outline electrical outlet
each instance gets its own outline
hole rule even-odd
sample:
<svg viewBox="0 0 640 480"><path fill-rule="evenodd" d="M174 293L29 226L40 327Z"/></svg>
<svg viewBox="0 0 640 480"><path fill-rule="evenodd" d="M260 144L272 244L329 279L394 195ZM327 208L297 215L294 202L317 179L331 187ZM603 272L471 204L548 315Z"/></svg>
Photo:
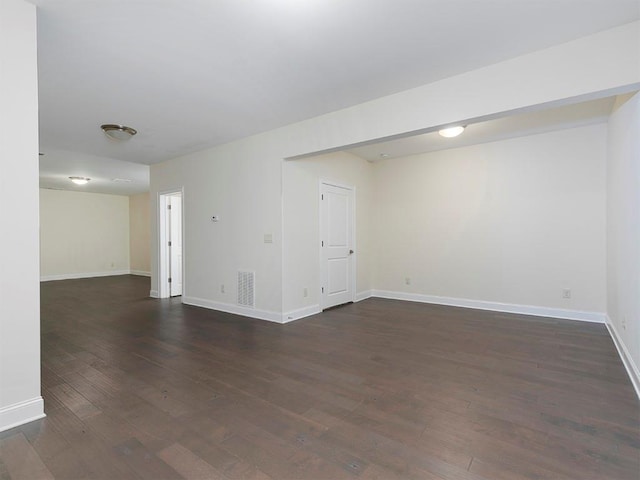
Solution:
<svg viewBox="0 0 640 480"><path fill-rule="evenodd" d="M571 290L569 289L563 289L562 292L562 298L566 299L570 299L571 297Z"/></svg>
<svg viewBox="0 0 640 480"><path fill-rule="evenodd" d="M405 284L407 285L411 285L411 279L410 277L406 277L405 280Z"/></svg>
<svg viewBox="0 0 640 480"><path fill-rule="evenodd" d="M303 297L306 297L304 298L308 297L308 289L306 286L303 290Z"/></svg>
<svg viewBox="0 0 640 480"><path fill-rule="evenodd" d="M220 292L224 294L225 292L225 285L223 284L221 284L220 288Z"/></svg>

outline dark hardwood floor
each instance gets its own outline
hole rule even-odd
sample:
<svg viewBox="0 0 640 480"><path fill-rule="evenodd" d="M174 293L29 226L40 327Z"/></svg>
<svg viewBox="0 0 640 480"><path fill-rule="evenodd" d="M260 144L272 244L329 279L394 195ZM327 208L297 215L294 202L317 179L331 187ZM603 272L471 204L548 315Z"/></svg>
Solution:
<svg viewBox="0 0 640 480"><path fill-rule="evenodd" d="M444 479L638 479L640 475L640 405L604 326L371 298L284 326L183 305L177 300L148 299L149 280L139 276L115 277L42 283L42 378L47 418L0 434L0 480L48 478L67 479Z"/></svg>

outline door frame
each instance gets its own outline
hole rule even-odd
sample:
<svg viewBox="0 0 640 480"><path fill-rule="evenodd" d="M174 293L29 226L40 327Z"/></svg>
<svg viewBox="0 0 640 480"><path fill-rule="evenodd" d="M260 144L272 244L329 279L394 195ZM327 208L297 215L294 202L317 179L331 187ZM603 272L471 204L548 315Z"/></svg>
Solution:
<svg viewBox="0 0 640 480"><path fill-rule="evenodd" d="M182 199L180 212L181 216L182 256L182 291L181 302L186 290L185 273L185 218L184 214L185 210L185 202L184 187L174 189L158 191L158 207L157 216L159 229L158 242L158 298L170 298L171 294L168 282L170 266L170 255L168 247L168 239L170 235L168 231L167 212L168 198L179 193Z"/></svg>
<svg viewBox="0 0 640 480"><path fill-rule="evenodd" d="M321 197L323 190L323 185L331 186L346 189L352 191L351 214L351 231L353 248L354 252L350 257L351 293L351 302L355 302L356 296L357 278L357 257L358 253L356 231L356 186L321 178L319 181L318 200L318 214L319 236L318 240L319 252L319 283L318 290L320 301L320 310L327 308L324 304L323 281L325 275L324 271L325 267L323 259L322 242L323 231L322 206L322 201Z"/></svg>

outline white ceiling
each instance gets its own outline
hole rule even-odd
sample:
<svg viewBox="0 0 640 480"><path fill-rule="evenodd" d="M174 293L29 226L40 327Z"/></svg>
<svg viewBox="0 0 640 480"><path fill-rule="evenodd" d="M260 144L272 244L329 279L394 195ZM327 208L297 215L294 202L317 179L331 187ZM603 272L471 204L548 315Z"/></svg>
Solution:
<svg viewBox="0 0 640 480"><path fill-rule="evenodd" d="M467 125L465 130L460 136L453 138L445 138L439 135L437 131L390 141L375 143L347 150L371 162L386 160L411 155L490 142L521 136L534 134L604 122L608 119L615 101L615 96L602 99L554 108L508 116L478 123Z"/></svg>
<svg viewBox="0 0 640 480"><path fill-rule="evenodd" d="M41 152L68 151L147 165L403 90L640 19L638 0L143 0L32 0L38 7L38 24ZM135 127L140 133L125 144L106 140L98 126L104 123L118 123Z"/></svg>
<svg viewBox="0 0 640 480"><path fill-rule="evenodd" d="M149 166L147 165L108 158L82 153L53 149L47 149L45 154L40 157L40 187L57 189L121 195L130 195L149 191ZM89 183L82 186L75 185L69 180L69 176L90 177Z"/></svg>

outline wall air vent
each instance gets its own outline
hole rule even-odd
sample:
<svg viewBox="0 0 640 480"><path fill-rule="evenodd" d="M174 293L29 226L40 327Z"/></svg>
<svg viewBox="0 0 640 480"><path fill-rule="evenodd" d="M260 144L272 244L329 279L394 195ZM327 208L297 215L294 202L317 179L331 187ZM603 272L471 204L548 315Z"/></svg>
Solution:
<svg viewBox="0 0 640 480"><path fill-rule="evenodd" d="M254 300L255 292L254 288L255 272L243 272L239 271L238 274L237 301L238 306L250 307L254 308Z"/></svg>

